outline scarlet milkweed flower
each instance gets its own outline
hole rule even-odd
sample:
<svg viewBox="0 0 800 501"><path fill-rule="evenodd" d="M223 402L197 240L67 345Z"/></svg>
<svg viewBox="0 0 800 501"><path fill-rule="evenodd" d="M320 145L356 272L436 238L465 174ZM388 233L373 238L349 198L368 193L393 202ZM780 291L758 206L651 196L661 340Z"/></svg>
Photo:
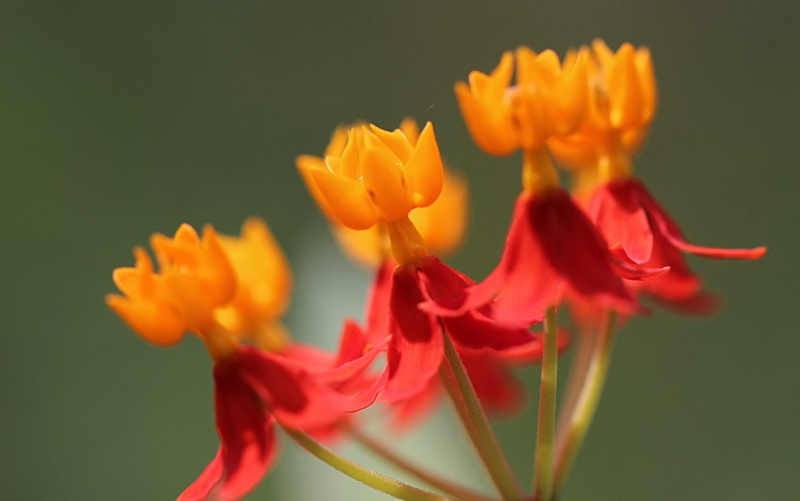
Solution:
<svg viewBox="0 0 800 501"><path fill-rule="evenodd" d="M721 249L692 245L686 241L679 227L641 182L632 175L632 158L644 142L657 108L657 89L650 52L644 47L636 49L630 44L623 44L615 54L600 40L594 40L591 49L585 47L580 50L588 54L589 79L592 89L589 110L584 121L574 134L554 138L547 144L558 161L576 172L578 192L584 194L586 211L596 226L621 259L637 266L653 268L669 268L669 272L650 280L625 282L630 289L647 294L669 305L699 313L713 306L701 292L702 279L691 271L682 254L686 252L705 257L724 259L759 259L767 250L763 247L751 249Z"/></svg>
<svg viewBox="0 0 800 501"><path fill-rule="evenodd" d="M545 148L551 138L564 136L573 132L582 122L589 99L585 53L570 52L562 65L551 50L538 55L524 47L516 52L517 70L516 86L510 85L513 58L509 52L504 55L498 68L489 76L476 72L470 73L470 85L456 83L456 91L463 116L477 144L490 154L507 154L519 148L523 150L523 191L518 197L501 261L489 277L472 289L463 303L450 311L456 313L496 298L498 318L516 322L540 318L546 308L556 305L565 297L584 298L624 311L633 311L637 305L616 274L630 272L613 260L603 239L583 212L559 185L558 176ZM499 135L514 137L501 144ZM446 309L437 306L434 311L447 315ZM495 123L499 121L505 124L500 129Z"/></svg>
<svg viewBox="0 0 800 501"><path fill-rule="evenodd" d="M330 146L324 164L301 157L298 164L311 193L328 216L339 223L354 230L362 230L379 223L389 237L392 255L398 264L393 270L389 290L380 289L371 304L389 305L384 310L369 308L378 314L367 323L380 326L382 317L388 310L388 329L391 336L388 348L389 381L382 395L390 402L406 401L422 393L438 370L444 355L443 325L457 344L467 347L502 349L530 342L533 336L524 328L503 326L494 322L490 304L464 312L460 315L442 319L420 309L422 302L457 299L474 282L428 253L426 242L409 218L409 212L416 208L431 205L442 191L443 168L431 123L424 127L418 139L410 138L402 131L386 132L374 126L358 125L348 131L347 142L338 157Z"/></svg>
<svg viewBox="0 0 800 501"><path fill-rule="evenodd" d="M108 294L105 301L129 326L147 341L160 346L175 345L189 331L202 339L214 361L214 394L217 428L221 443L218 453L198 479L181 494L178 500L187 501L206 499L239 500L258 483L274 461L276 448L273 425L277 423L294 429L312 429L326 427L345 413L368 405L377 395L378 387L360 391L355 399L333 389L343 385L366 364L351 357L341 357L337 365L312 372L298 360L241 344L237 334L225 327L251 325L268 317L270 301L259 301L260 285L264 285L264 275L245 286L235 270L245 261L274 257L264 251L266 226L257 219L246 223L242 240L223 243L211 226L205 226L202 240L190 225L182 225L172 239L156 233L150 241L160 268L155 274L152 261L143 248L135 248L136 264L134 268L117 268L112 277L123 295ZM226 247L240 255L231 263ZM284 304L285 298L271 302L273 306ZM231 320L233 310L239 315L237 323Z"/></svg>

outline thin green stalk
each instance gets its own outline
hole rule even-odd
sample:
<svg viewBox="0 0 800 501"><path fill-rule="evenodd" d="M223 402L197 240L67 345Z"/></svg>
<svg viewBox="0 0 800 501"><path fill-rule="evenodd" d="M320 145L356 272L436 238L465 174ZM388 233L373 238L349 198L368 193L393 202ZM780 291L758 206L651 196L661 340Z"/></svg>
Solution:
<svg viewBox="0 0 800 501"><path fill-rule="evenodd" d="M454 501L453 499L441 496L412 486L372 471L337 454L326 447L305 432L288 428L283 428L286 433L296 442L322 461L348 476L368 486L402 500L409 501Z"/></svg>
<svg viewBox="0 0 800 501"><path fill-rule="evenodd" d="M566 388L558 405L556 436L556 451L564 437L563 433L567 428L573 410L577 404L586 374L590 365L595 342L598 337L597 332L579 332L570 349L569 373L565 384Z"/></svg>
<svg viewBox="0 0 800 501"><path fill-rule="evenodd" d="M491 425L477 396L460 358L448 335L444 333L446 362L440 366L440 375L470 438L504 501L518 501L522 500L522 494L514 475L492 429Z"/></svg>
<svg viewBox="0 0 800 501"><path fill-rule="evenodd" d="M537 501L551 501L553 497L553 463L555 432L557 377L558 364L557 339L558 335L557 314L555 307L549 307L545 313L544 330L544 342L541 375L539 402L539 409L533 483L534 496Z"/></svg>
<svg viewBox="0 0 800 501"><path fill-rule="evenodd" d="M491 499L478 493L442 478L429 472L417 465L412 463L365 433L356 427L348 426L347 429L353 438L376 454L397 467L418 478L432 487L437 489L462 501L492 501Z"/></svg>
<svg viewBox="0 0 800 501"><path fill-rule="evenodd" d="M582 388L575 406L571 414L563 439L559 441L559 446L556 456L556 462L554 480L556 493L561 490L577 454L584 440L593 419L605 382L608 370L613 342L616 317L615 311L609 311L604 323L601 327L594 348L591 361L583 382Z"/></svg>

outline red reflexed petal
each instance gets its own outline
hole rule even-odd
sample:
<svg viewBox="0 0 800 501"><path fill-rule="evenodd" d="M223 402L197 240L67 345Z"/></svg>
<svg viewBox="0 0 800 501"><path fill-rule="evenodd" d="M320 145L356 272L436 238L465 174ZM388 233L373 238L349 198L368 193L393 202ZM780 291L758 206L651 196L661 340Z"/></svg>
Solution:
<svg viewBox="0 0 800 501"><path fill-rule="evenodd" d="M644 292L657 297L661 300L669 302L680 301L693 297L699 292L702 286L702 280L689 267L681 251L669 243L661 233L654 233L655 242L653 255L649 264L654 266L663 265L669 265L671 270L667 273L649 280L628 282L629 287L636 291Z"/></svg>
<svg viewBox="0 0 800 501"><path fill-rule="evenodd" d="M215 390L215 402L217 427L222 443L220 451L225 471L222 481L212 494L213 499L224 501L240 499L258 484L274 460L276 450L272 416L267 415L246 381L241 378L235 359L228 359L216 364L214 368ZM206 484L220 471L216 457L197 481Z"/></svg>
<svg viewBox="0 0 800 501"><path fill-rule="evenodd" d="M486 348L501 350L527 344L531 339L532 335L526 328L510 325L501 324L476 310L472 310L458 317L444 317L442 320L447 331L455 341L466 347L475 349Z"/></svg>
<svg viewBox="0 0 800 501"><path fill-rule="evenodd" d="M391 402L410 398L422 391L430 379L437 374L443 355L443 338L441 328L436 317L419 309L418 305L425 300L416 268L413 264L397 266L393 274L390 307L392 339L389 348L389 382L385 391L385 398Z"/></svg>
<svg viewBox="0 0 800 501"><path fill-rule="evenodd" d="M389 261L381 266L377 272L370 292L367 306L366 321L366 334L367 340L370 344L375 345L382 343L388 335L389 331L389 308L392 283L392 273L396 265L393 261Z"/></svg>
<svg viewBox="0 0 800 501"><path fill-rule="evenodd" d="M475 307L488 302L494 294L499 294L496 300L495 317L504 323L521 323L541 319L546 308L559 302L561 294L563 281L545 259L541 243L532 229L528 210L534 199L530 194L522 193L517 200L501 261L495 270L469 293L468 306Z"/></svg>
<svg viewBox="0 0 800 501"><path fill-rule="evenodd" d="M365 334L359 325L354 321L350 319L346 319L343 328L340 340L339 349L336 360L335 367L339 367L345 364L356 360L362 357L367 346L367 340Z"/></svg>
<svg viewBox="0 0 800 501"><path fill-rule="evenodd" d="M456 342L470 348L485 348L502 349L527 343L532 337L523 324L507 325L499 323L492 318L494 312L492 302L477 309L470 310L459 316L447 316L442 319L447 330ZM475 283L463 274L449 267L433 256L428 256L418 261L417 266L423 285L423 293L429 301L441 304L448 298L454 298L454 302L464 302L466 289Z"/></svg>
<svg viewBox="0 0 800 501"><path fill-rule="evenodd" d="M635 307L635 302L611 268L611 262L607 245L585 213L576 206L566 191L557 189L532 198L528 211L531 228L543 249L543 254L550 263L575 291L585 296L602 296L605 300L624 311L628 311Z"/></svg>
<svg viewBox="0 0 800 501"><path fill-rule="evenodd" d="M681 229L662 206L656 201L639 180L631 179L627 181L631 186L630 190L636 190L638 198L650 217L657 226L659 230L672 245L683 251L706 258L723 259L741 259L752 260L759 259L765 255L766 247L760 247L749 249L729 249L706 247L691 244L684 239Z"/></svg>
<svg viewBox="0 0 800 501"><path fill-rule="evenodd" d="M639 198L639 191L627 180L610 183L596 190L589 205L588 212L605 239L613 247L616 243L623 247L627 256L636 264L646 263L651 257L653 246L653 236L652 231L646 210L641 204Z"/></svg>
<svg viewBox="0 0 800 501"><path fill-rule="evenodd" d="M198 501L207 499L211 492L223 478L225 471L223 449L220 447L215 457L204 470L201 474L177 499L177 501Z"/></svg>
<svg viewBox="0 0 800 501"><path fill-rule="evenodd" d="M243 379L248 382L250 387L269 407L270 411L281 424L294 428L312 428L326 426L338 420L347 409L348 405L346 398L320 382L317 376L303 369L301 365L277 355L247 346L242 346L233 356Z"/></svg>

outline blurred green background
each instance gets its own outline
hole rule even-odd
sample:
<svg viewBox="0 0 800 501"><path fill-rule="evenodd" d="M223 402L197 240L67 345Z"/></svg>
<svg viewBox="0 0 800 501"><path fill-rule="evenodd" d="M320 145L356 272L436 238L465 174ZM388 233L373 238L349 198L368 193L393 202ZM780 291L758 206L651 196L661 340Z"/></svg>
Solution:
<svg viewBox="0 0 800 501"><path fill-rule="evenodd" d="M724 309L713 318L681 318L662 312L629 324L617 340L608 385L596 419L562 500L800 499L800 315L798 305L798 143L800 15L795 2L478 1L474 2L295 1L79 2L4 2L0 22L0 319L0 498L16 500L63 499L104 500L172 499L198 475L218 447L212 416L210 361L196 338L167 351L143 343L103 305L103 295L113 291L111 269L132 264L131 247L146 244L151 232L173 233L180 223L212 223L223 233L236 233L244 218L255 213L267 219L295 266L296 290L288 323L297 338L333 346L344 315L359 317L368 276L342 259L294 169L295 155L321 153L335 125L363 118L390 129L405 116L434 121L443 157L471 179L473 216L469 240L450 263L479 280L496 264L519 184L519 157L491 158L470 142L451 89L473 69L492 70L503 51L522 45L564 52L601 36L614 48L626 40L652 48L660 87L660 108L650 140L637 161L637 172L697 244L771 247L761 262L691 261L724 300ZM338 476L283 438L283 460L250 499L387 499ZM447 410L436 418L432 433L447 440L433 447L429 438L403 439L405 448L440 468L482 481ZM533 437L530 412L520 420L497 425L522 477L528 479ZM524 373L535 384L535 370Z"/></svg>

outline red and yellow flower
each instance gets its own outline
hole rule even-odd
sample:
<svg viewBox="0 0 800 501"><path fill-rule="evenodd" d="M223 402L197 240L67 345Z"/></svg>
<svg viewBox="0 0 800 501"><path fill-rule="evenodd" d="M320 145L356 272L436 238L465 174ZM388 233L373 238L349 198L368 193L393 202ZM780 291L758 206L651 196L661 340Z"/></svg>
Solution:
<svg viewBox="0 0 800 501"><path fill-rule="evenodd" d="M443 319L420 308L427 302L460 301L473 282L429 253L426 241L409 218L411 210L432 205L442 191L443 169L431 124L427 124L418 138L399 129L389 133L374 126L358 125L348 131L346 144L342 147L335 134L323 164L311 157L301 157L297 162L312 195L329 218L353 230L363 230L377 223L388 237L392 257L398 265L394 268L388 288L377 285L372 296L368 329L377 338L374 328L386 327L389 333L388 362L389 381L383 395L390 402L407 401L423 392L437 373L444 356L444 327L456 343L464 347L502 349L531 342L534 337L523 327L501 325L494 321L491 303Z"/></svg>
<svg viewBox="0 0 800 501"><path fill-rule="evenodd" d="M183 224L172 238L157 234L152 237L151 244L160 268L156 274L152 261L144 249L136 247L136 267L115 269L113 278L123 295L108 294L106 302L129 326L147 341L160 346L175 345L189 332L202 338L214 362L214 392L217 428L221 443L218 453L200 477L178 498L182 501L207 499L228 500L240 499L258 483L272 464L275 456L274 423L296 429L322 429L341 419L344 414L368 405L374 400L381 387L374 379L359 378L375 354L369 354L361 360L350 353L328 358L325 365L310 365L300 357L293 356L282 330L274 326L288 303L290 275L284 258L262 221L253 218L244 225L242 237L219 237L211 226L205 226L202 240L191 226ZM242 338L251 338L276 350L272 352L241 344ZM356 378L363 383L356 389L346 384ZM352 353L354 340L342 349Z"/></svg>

